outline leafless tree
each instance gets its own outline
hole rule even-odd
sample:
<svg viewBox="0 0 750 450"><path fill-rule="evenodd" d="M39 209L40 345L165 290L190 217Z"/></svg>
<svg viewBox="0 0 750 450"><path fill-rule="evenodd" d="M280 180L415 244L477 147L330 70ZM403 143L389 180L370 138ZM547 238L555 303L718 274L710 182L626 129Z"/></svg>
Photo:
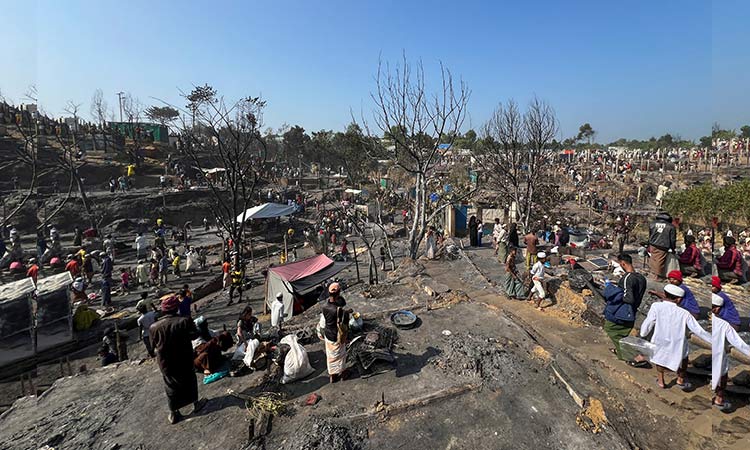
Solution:
<svg viewBox="0 0 750 450"><path fill-rule="evenodd" d="M62 207L71 197L73 184L77 187L87 218L88 223L91 228L97 229L104 215L96 213L87 195L80 172L80 168L84 166L85 162L80 160L79 156L82 133L81 127L78 126L70 127L62 125L56 135L57 142L59 145L59 150L56 154L56 165L58 169L68 174L69 180L69 187L67 196L54 212L45 220L50 220ZM79 104L70 101L64 110L73 116L77 124Z"/></svg>
<svg viewBox="0 0 750 450"><path fill-rule="evenodd" d="M13 146L14 156L7 160L0 163L0 172L4 172L11 167L23 167L27 169L29 184L28 188L12 209L4 214L0 228L0 232L3 232L11 220L22 210L25 205L35 194L39 177L38 150L37 138L39 134L39 130L38 126L34 120L28 121L22 117L21 120L16 121L15 127L11 127L10 134L20 139L21 145Z"/></svg>
<svg viewBox="0 0 750 450"><path fill-rule="evenodd" d="M92 96L90 108L90 114L94 121L96 121L100 128L101 134L104 140L104 151L108 151L108 133L106 127L108 110L109 110L108 104L105 99L101 89L96 89ZM95 149L97 144L96 133L92 131L92 137Z"/></svg>
<svg viewBox="0 0 750 450"><path fill-rule="evenodd" d="M23 98L35 104L38 102L38 92L37 88L35 84L30 84L32 85L29 85L25 93Z"/></svg>
<svg viewBox="0 0 750 450"><path fill-rule="evenodd" d="M415 199L412 206L412 222L408 233L409 257L417 259L419 246L427 230L428 222L450 203L445 203L436 209L428 217L428 181L435 176L434 170L442 155L440 144L452 145L464 121L470 90L463 81L454 82L451 72L440 64L440 83L437 92L433 94L427 92L423 67L420 61L413 68L404 55L401 65L392 67L381 62L378 67L376 78L376 91L371 94L375 107L373 114L374 125L385 139L393 143L386 151L390 159L412 176ZM365 120L364 127L368 134L373 135Z"/></svg>
<svg viewBox="0 0 750 450"><path fill-rule="evenodd" d="M482 139L477 160L491 187L496 189L502 200L515 204L522 223L528 226L532 213L532 209L539 199L540 189L546 182L547 163L553 154L549 147L558 130L558 124L554 110L544 101L534 98L529 104L525 112L521 113L517 103L511 100L504 104L499 105L488 122L484 126Z"/></svg>
<svg viewBox="0 0 750 450"><path fill-rule="evenodd" d="M122 109L125 114L125 118L128 124L133 142L133 146L132 150L126 148L130 156L132 162L138 167L140 167L140 150L142 142L140 130L138 127L144 112L144 106L138 98L134 97L131 93L127 93L122 99Z"/></svg>
<svg viewBox="0 0 750 450"><path fill-rule="evenodd" d="M253 194L261 179L261 173L267 159L267 147L261 133L263 122L263 111L267 103L259 97L244 97L234 101L226 101L211 85L197 86L184 96L188 103L183 112L185 117L194 117L194 124L187 124L184 119L179 126L185 152L208 186L214 198L214 213L217 224L232 240L236 249L242 250L244 233L247 224L246 211L254 205ZM235 257L235 265L240 264L241 250ZM209 175L209 169L219 169Z"/></svg>

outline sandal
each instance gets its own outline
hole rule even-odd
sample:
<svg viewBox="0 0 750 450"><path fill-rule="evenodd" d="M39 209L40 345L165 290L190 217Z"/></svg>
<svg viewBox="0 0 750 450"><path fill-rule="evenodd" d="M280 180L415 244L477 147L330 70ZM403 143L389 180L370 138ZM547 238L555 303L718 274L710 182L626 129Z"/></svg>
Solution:
<svg viewBox="0 0 750 450"><path fill-rule="evenodd" d="M646 368L650 367L650 363L647 361L639 361L631 360L625 362L632 367L637 368Z"/></svg>
<svg viewBox="0 0 750 450"><path fill-rule="evenodd" d="M687 381L686 381L682 384L676 383L677 386L684 391L688 391L689 390L693 387L691 383Z"/></svg>
<svg viewBox="0 0 750 450"><path fill-rule="evenodd" d="M728 412L731 408L731 403L725 400L723 403L714 403L712 400L712 406L722 412Z"/></svg>
<svg viewBox="0 0 750 450"><path fill-rule="evenodd" d="M655 381L658 387L662 389L666 389L666 385L661 384L661 382L660 384L657 378Z"/></svg>
<svg viewBox="0 0 750 450"><path fill-rule="evenodd" d="M610 353L615 354L613 355L617 355L617 350L614 348L609 348Z"/></svg>

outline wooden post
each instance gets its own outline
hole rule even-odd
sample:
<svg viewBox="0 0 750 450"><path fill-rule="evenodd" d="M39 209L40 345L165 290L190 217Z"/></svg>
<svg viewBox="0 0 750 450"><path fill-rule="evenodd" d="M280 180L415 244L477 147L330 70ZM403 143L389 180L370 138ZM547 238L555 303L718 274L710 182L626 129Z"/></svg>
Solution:
<svg viewBox="0 0 750 450"><path fill-rule="evenodd" d="M359 270L357 250L355 241L352 241L352 246L354 254L355 265L356 269L357 279L358 283L360 280L360 270Z"/></svg>

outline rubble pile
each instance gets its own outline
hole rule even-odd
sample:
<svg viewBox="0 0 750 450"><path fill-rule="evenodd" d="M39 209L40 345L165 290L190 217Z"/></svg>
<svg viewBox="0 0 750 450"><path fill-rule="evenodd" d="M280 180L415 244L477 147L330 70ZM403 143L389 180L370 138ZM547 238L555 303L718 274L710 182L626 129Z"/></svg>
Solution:
<svg viewBox="0 0 750 450"><path fill-rule="evenodd" d="M572 288L568 282L562 282L555 293L556 307L555 312L557 312L565 318L576 324L581 325L590 324L599 325L603 324L602 315L604 304L596 302L594 295L591 291L585 288L579 292Z"/></svg>
<svg viewBox="0 0 750 450"><path fill-rule="evenodd" d="M504 338L497 338L465 333L456 333L444 336L445 347L442 353L430 359L431 363L444 372L451 373L464 377L482 379L483 385L492 390L496 390L510 383L517 385L525 385L528 379L523 374L529 370L529 362L525 360L515 351L516 344Z"/></svg>
<svg viewBox="0 0 750 450"><path fill-rule="evenodd" d="M283 436L283 441L271 443L270 441L253 443L245 450L264 450L268 449L291 450L361 450L366 448L367 430L360 427L337 425L323 419L312 418L301 428L292 433L282 434L276 436Z"/></svg>

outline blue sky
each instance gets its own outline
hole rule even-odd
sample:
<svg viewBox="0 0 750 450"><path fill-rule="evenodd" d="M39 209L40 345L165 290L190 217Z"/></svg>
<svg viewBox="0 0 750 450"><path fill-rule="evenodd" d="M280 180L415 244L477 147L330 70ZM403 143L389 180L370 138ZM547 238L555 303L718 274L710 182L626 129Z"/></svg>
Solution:
<svg viewBox="0 0 750 450"><path fill-rule="evenodd" d="M350 121L350 110L369 112L378 58L397 62L404 51L410 59L422 59L428 78L436 76L440 61L467 82L472 91L467 126L480 127L500 100L512 98L523 104L535 95L550 102L559 114L562 138L576 134L579 125L588 121L599 133L598 140L608 142L619 137L646 138L668 132L692 139L708 133L714 120L731 129L749 122L750 91L743 83L750 65L746 43L750 41L750 33L741 21L750 14L750 1L645 1L620 2L576 1L497 2L487 1L254 1L236 2L146 1L114 2L107 1L31 2L0 0L0 27L5 37L5 55L0 61L0 92L19 103L29 84L36 83L44 110L60 116L67 99L82 103L86 115L94 89L102 88L112 108L117 108L116 91L130 92L147 105L156 103L152 96L182 105L179 92L196 84L211 83L228 97L261 94L268 102L265 125L300 124L307 130L341 129Z"/></svg>

